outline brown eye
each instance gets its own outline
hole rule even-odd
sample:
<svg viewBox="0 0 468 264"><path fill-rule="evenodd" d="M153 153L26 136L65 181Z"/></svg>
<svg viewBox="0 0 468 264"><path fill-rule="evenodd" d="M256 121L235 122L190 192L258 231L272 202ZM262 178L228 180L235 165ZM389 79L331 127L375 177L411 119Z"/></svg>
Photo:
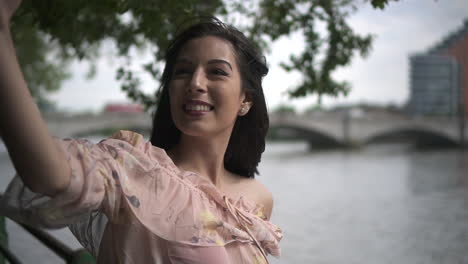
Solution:
<svg viewBox="0 0 468 264"><path fill-rule="evenodd" d="M211 72L213 73L211 74L226 76L228 75L224 70L217 68L215 70L214 68Z"/></svg>

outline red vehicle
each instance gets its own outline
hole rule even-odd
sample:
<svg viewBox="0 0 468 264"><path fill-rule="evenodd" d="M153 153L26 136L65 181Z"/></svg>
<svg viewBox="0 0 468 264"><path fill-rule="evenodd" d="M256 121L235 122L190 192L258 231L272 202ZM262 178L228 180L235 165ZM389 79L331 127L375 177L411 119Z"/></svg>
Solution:
<svg viewBox="0 0 468 264"><path fill-rule="evenodd" d="M104 112L119 112L136 113L140 113L144 112L144 110L142 106L138 104L115 103L114 103L110 103L112 104L107 104L104 109Z"/></svg>

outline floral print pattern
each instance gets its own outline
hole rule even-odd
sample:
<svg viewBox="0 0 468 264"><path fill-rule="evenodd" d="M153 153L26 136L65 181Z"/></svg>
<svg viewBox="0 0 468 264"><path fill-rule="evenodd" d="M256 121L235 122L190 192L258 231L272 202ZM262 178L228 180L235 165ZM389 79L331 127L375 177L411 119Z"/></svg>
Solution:
<svg viewBox="0 0 468 264"><path fill-rule="evenodd" d="M165 151L153 146L139 134L127 131L121 131L112 137L95 144L85 140L57 140L67 158L72 170L71 183L66 191L50 198L29 191L18 177L13 180L0 202L1 213L17 220L37 226L58 227L69 225L83 245L96 255L99 263L146 263L151 260L156 263L188 263L192 264L231 263L266 263L261 251L276 256L280 255L279 241L282 237L282 230L267 220L263 212L264 207L242 197L237 200L229 199L234 207L249 224L249 233L226 210L225 195L206 179L190 172L183 171L176 167ZM103 214L107 220L102 226L96 224L95 219L103 219L94 215ZM258 241L262 250L257 247L254 239ZM92 227L94 232L87 232ZM140 241L135 244L129 241Z"/></svg>

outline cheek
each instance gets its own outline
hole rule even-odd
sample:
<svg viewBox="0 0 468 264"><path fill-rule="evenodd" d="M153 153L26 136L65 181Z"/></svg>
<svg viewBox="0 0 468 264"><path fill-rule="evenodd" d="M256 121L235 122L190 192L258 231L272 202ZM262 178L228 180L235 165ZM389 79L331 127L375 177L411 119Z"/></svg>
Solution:
<svg viewBox="0 0 468 264"><path fill-rule="evenodd" d="M225 89L220 89L219 96L223 100L225 104L232 106L240 106L240 105L242 101L242 94L243 96L240 80L235 80L228 84L227 86L223 87Z"/></svg>
<svg viewBox="0 0 468 264"><path fill-rule="evenodd" d="M236 115L240 107L241 103L241 99L240 99L238 94L232 93L228 95L225 94L218 97L213 96L213 98L216 98L216 100L218 107L217 106L218 113L220 113L227 116Z"/></svg>

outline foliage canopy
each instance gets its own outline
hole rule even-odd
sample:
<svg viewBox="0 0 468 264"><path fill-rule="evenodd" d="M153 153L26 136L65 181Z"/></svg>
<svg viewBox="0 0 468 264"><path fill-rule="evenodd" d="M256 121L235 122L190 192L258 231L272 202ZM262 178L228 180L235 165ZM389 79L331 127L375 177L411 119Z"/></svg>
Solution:
<svg viewBox="0 0 468 264"><path fill-rule="evenodd" d="M274 41L295 33L302 33L305 49L299 54L291 55L288 61L281 63L281 67L287 71L297 71L302 74L303 82L289 91L290 97L301 97L313 94L334 96L347 93L351 87L348 83L336 81L331 75L335 70L350 63L353 56L357 53L363 56L369 53L373 36L368 35L362 36L354 32L347 22L349 15L357 9L357 2L352 0L238 0L234 1L208 0L201 1L191 0L168 1L164 0L101 0L97 1L79 0L64 1L54 0L25 0L12 21L12 30L20 62L31 92L38 102L47 102L44 96L47 92L57 90L65 79L69 77L67 66L72 59L91 61L90 76L95 72L92 62L97 59L106 43L113 43L116 48L116 56L131 62L131 49L149 49L154 57L151 61L140 66L158 83L162 70L160 65L164 57L164 51L176 33L196 17L210 15L218 16L229 22L234 21L233 17L238 17L250 23L232 23L238 27L263 48L267 49ZM144 94L140 89L141 76L129 67L127 63L122 63L115 76L121 83L121 87L131 99L143 104L148 108L155 105L156 96ZM390 0L369 0L375 8L384 8Z"/></svg>

